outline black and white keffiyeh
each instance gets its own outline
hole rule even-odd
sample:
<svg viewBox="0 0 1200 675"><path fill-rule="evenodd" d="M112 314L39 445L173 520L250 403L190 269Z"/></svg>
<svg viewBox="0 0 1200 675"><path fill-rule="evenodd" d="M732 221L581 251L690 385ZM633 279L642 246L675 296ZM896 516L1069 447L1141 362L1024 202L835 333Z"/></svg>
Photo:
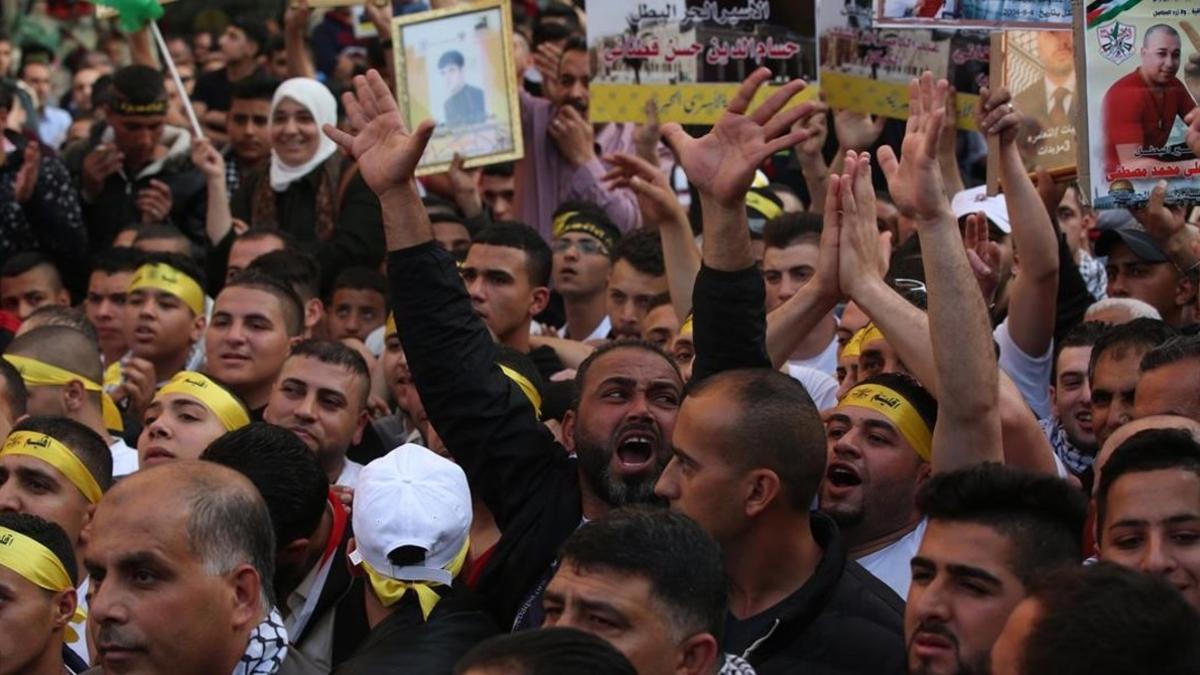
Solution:
<svg viewBox="0 0 1200 675"><path fill-rule="evenodd" d="M723 664L717 675L756 675L756 671L751 664L741 657L731 654L725 654L725 659Z"/></svg>
<svg viewBox="0 0 1200 675"><path fill-rule="evenodd" d="M259 624L251 634L245 652L234 669L231 675L272 675L278 671L287 654L288 637L282 618L276 609L272 608L266 620Z"/></svg>

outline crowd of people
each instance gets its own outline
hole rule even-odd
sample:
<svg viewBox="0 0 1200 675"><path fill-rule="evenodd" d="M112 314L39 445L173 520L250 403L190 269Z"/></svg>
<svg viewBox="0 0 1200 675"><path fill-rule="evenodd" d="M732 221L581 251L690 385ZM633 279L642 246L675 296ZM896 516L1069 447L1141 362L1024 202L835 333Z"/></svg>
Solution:
<svg viewBox="0 0 1200 675"><path fill-rule="evenodd" d="M165 42L186 91L177 89L146 33L104 32L96 48L53 49L0 36L0 352L0 675L81 673L312 674L442 673L1011 675L1200 673L1200 213L1154 192L1145 209L1093 212L1079 186L1027 174L1018 145L1024 115L1005 89L983 90L975 122L995 156L1003 192L989 197L974 160L959 153L950 86L926 73L911 83L908 119L890 121L795 98L808 85L751 69L712 127L646 122L589 124L589 64L581 6L514 2L514 46L526 156L514 163L413 178L435 124L407 128L395 104L390 39L355 39L348 7L315 13L302 0L271 21L227 19L223 32L168 30ZM393 13L424 10L423 1L364 9L384 37ZM1200 156L1200 108L1188 116L1187 144ZM194 106L202 133L191 130L184 99Z"/></svg>

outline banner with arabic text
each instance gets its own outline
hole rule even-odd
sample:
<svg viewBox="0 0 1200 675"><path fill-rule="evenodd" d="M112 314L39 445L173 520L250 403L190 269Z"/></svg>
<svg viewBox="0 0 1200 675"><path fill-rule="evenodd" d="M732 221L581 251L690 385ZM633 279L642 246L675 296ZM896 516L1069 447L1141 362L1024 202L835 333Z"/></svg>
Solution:
<svg viewBox="0 0 1200 675"><path fill-rule="evenodd" d="M1068 28L1071 24L1071 0L875 0L875 26L907 26L922 25L944 29L965 28Z"/></svg>
<svg viewBox="0 0 1200 675"><path fill-rule="evenodd" d="M773 70L773 86L799 77L816 84L816 66L814 0L591 0L587 3L588 39L592 73L590 115L592 122L644 122L646 100L656 101L660 120L692 124L714 124L743 79L761 65ZM816 87L810 87L798 100L814 97ZM771 87L763 87L757 100L769 95Z"/></svg>

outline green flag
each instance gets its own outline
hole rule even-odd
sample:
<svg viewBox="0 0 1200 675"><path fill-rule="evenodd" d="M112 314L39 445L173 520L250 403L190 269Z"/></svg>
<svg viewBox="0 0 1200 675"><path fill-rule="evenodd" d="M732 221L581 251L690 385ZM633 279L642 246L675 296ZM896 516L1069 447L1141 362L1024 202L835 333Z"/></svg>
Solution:
<svg viewBox="0 0 1200 675"><path fill-rule="evenodd" d="M97 0L99 4L110 7L117 12L119 17L118 22L121 30L127 33L135 32L143 28L148 23L162 17L164 12L162 5L156 0Z"/></svg>

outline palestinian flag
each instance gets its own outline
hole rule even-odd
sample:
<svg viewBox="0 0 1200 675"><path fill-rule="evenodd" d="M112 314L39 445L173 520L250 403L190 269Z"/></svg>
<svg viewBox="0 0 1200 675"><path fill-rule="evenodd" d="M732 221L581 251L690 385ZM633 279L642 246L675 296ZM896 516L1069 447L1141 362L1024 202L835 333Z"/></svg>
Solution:
<svg viewBox="0 0 1200 675"><path fill-rule="evenodd" d="M1086 24L1088 28L1093 28L1097 25L1141 3L1143 0L1094 0L1087 5L1086 12Z"/></svg>

